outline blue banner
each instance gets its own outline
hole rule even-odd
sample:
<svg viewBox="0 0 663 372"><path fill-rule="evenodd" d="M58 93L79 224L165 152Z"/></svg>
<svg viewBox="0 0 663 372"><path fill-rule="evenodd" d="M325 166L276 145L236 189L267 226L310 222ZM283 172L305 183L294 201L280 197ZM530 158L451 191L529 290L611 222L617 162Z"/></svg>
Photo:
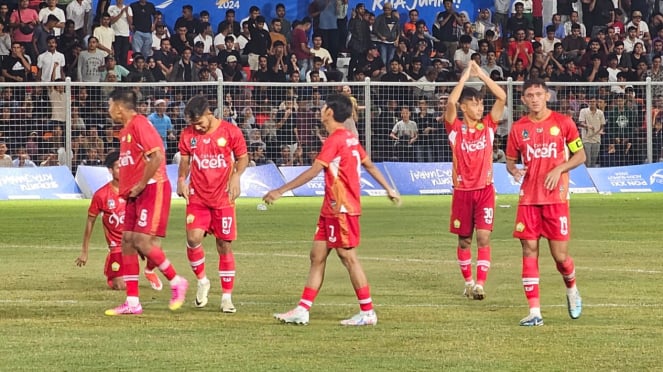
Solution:
<svg viewBox="0 0 663 372"><path fill-rule="evenodd" d="M405 163L385 162L383 165L387 172L391 181L399 192L404 195L446 194L452 194L452 172L451 163Z"/></svg>
<svg viewBox="0 0 663 372"><path fill-rule="evenodd" d="M623 167L599 168L591 168L588 170L591 177L599 192L605 193L622 192L663 192L663 163L648 164Z"/></svg>
<svg viewBox="0 0 663 372"><path fill-rule="evenodd" d="M78 166L75 179L77 184L85 198L91 198L96 191L112 179L112 177L108 169L104 166L87 166L81 165Z"/></svg>
<svg viewBox="0 0 663 372"><path fill-rule="evenodd" d="M255 167L247 167L241 178L241 196L246 197L262 197L270 190L278 188L284 184L284 179L278 168L273 164L268 164ZM283 195L286 196L293 196L292 192L288 192Z"/></svg>
<svg viewBox="0 0 663 372"><path fill-rule="evenodd" d="M51 167L15 168L0 168L0 200L17 199L78 199L82 197L81 193L69 169L65 166L55 166Z"/></svg>
<svg viewBox="0 0 663 372"><path fill-rule="evenodd" d="M324 173L320 172L319 174L306 184L297 188L292 191L295 196L324 196ZM362 167L360 176L361 194L365 196L385 196L386 192L374 178ZM304 171L310 167L307 166L288 166L284 167L280 167L279 169L287 182L291 181ZM383 174L387 179L387 174L382 163L375 163L376 166Z"/></svg>
<svg viewBox="0 0 663 372"><path fill-rule="evenodd" d="M520 188L520 183L516 182L512 176L507 172L505 164L498 163L493 165L494 179L494 183L497 194L519 194ZM570 172L570 178L569 187L571 193L594 193L597 191L585 166L581 165Z"/></svg>

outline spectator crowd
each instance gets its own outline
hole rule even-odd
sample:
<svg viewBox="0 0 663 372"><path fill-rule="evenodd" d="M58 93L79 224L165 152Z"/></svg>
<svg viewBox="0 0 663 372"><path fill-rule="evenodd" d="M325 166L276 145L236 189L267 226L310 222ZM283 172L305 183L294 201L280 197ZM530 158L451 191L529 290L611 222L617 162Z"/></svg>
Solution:
<svg viewBox="0 0 663 372"><path fill-rule="evenodd" d="M663 1L631 2L558 0L556 13L548 20L543 20L543 0L495 0L493 8L480 9L476 15L456 11L452 0L446 0L431 24L421 19L416 8L402 14L387 1L373 14L362 2L350 9L347 0L312 0L304 17L298 21L289 17L283 4L277 4L264 16L256 5L246 14L236 14L234 9L196 9L191 5L182 5L182 16L169 25L153 3L146 1L100 0L94 10L90 0L0 1L0 166L31 166L64 164L69 156L73 165L101 165L105 153L118 147L117 128L107 115L107 95L118 86L134 88L139 98L139 111L149 117L166 143L168 155L177 159L177 138L186 124L182 107L195 94L207 95L218 116L242 128L247 140L252 164L308 165L327 136L319 122L319 113L327 94L336 91L351 96L356 108L352 120L361 139L371 135L373 156L377 161L451 161L443 120L447 94L467 64L473 59L496 81L541 78L550 82L551 107L574 118L590 148L587 166L611 166L643 163L646 155L645 87L632 82L653 80L653 121L654 162L663 157L663 70ZM516 86L513 103L500 126L495 143L495 161L503 161L507 115L517 118L523 111ZM363 89L353 89L346 82L363 82L366 78L391 84L371 87L369 107ZM65 150L66 101L71 100L72 147ZM69 98L62 83L66 77L76 82ZM217 81L225 81L223 102L217 102ZM363 124L370 114L372 126L368 134ZM240 82L272 82L271 86L244 84ZM601 86L582 86L582 82L604 82ZM52 83L40 85L12 85L21 82ZM211 16L224 19L217 25L210 24ZM338 82L333 87L320 82ZM145 84L166 81L174 84Z"/></svg>

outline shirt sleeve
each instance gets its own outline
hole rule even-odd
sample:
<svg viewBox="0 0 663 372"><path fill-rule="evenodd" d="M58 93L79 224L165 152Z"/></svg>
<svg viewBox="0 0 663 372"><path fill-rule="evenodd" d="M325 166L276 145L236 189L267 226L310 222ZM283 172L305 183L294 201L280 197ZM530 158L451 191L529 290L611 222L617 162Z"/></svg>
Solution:
<svg viewBox="0 0 663 372"><path fill-rule="evenodd" d="M323 144L322 148L316 159L322 163L326 168L338 154L338 140L336 135L330 135L327 139Z"/></svg>
<svg viewBox="0 0 663 372"><path fill-rule="evenodd" d="M581 140L577 127L571 118L567 118L564 122L565 131L566 135L565 137L568 147L572 153L576 153L583 148L582 138Z"/></svg>
<svg viewBox="0 0 663 372"><path fill-rule="evenodd" d="M241 157L247 154L247 150L246 139L245 141L242 131L238 127L232 126L233 130L233 153L236 159L237 158Z"/></svg>
<svg viewBox="0 0 663 372"><path fill-rule="evenodd" d="M506 154L507 158L517 160L519 156L520 153L518 147L518 143L516 131L512 128L512 129L509 133L507 143Z"/></svg>
<svg viewBox="0 0 663 372"><path fill-rule="evenodd" d="M91 201L90 205L88 209L88 216L92 217L96 217L101 213L103 206L103 201L100 192L95 192Z"/></svg>
<svg viewBox="0 0 663 372"><path fill-rule="evenodd" d="M185 129L181 134L180 137L178 145L178 149L180 152L182 156L189 156L191 151L190 150L190 140L189 131Z"/></svg>

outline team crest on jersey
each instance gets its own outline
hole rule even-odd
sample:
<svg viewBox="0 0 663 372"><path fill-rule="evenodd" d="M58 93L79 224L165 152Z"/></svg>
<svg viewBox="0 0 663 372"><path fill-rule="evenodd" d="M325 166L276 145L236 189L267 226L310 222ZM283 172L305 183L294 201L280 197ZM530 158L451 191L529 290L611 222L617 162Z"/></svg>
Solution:
<svg viewBox="0 0 663 372"><path fill-rule="evenodd" d="M126 138L126 142L129 143L132 141L132 138L130 134L127 134Z"/></svg>
<svg viewBox="0 0 663 372"><path fill-rule="evenodd" d="M111 270L114 272L118 272L120 268L120 263L116 262L113 262L111 265Z"/></svg>
<svg viewBox="0 0 663 372"><path fill-rule="evenodd" d="M523 140L528 140L529 138L529 132L527 130L523 130L521 135L522 135Z"/></svg>
<svg viewBox="0 0 663 372"><path fill-rule="evenodd" d="M197 139L194 137L192 137L190 141L190 146L193 150L194 149L197 147Z"/></svg>
<svg viewBox="0 0 663 372"><path fill-rule="evenodd" d="M457 219L456 218L453 222L453 227L457 229L461 227L461 221Z"/></svg>
<svg viewBox="0 0 663 372"><path fill-rule="evenodd" d="M195 219L195 216L192 214L188 214L186 217L186 223L189 224L193 223Z"/></svg>
<svg viewBox="0 0 663 372"><path fill-rule="evenodd" d="M524 223L520 222L518 222L516 226L516 231L519 232L523 232L525 230L525 226Z"/></svg>
<svg viewBox="0 0 663 372"><path fill-rule="evenodd" d="M115 201L114 199L110 199L107 201L107 205L108 209L115 209L116 206Z"/></svg>
<svg viewBox="0 0 663 372"><path fill-rule="evenodd" d="M481 131L485 128L483 123L481 122L480 122L476 125L476 129L480 131Z"/></svg>
<svg viewBox="0 0 663 372"><path fill-rule="evenodd" d="M225 147L226 143L227 145L227 140L224 138L222 137L217 140L217 145L220 147Z"/></svg>
<svg viewBox="0 0 663 372"><path fill-rule="evenodd" d="M556 136L559 135L560 131L560 129L556 126L554 126L550 128L550 133L552 136Z"/></svg>

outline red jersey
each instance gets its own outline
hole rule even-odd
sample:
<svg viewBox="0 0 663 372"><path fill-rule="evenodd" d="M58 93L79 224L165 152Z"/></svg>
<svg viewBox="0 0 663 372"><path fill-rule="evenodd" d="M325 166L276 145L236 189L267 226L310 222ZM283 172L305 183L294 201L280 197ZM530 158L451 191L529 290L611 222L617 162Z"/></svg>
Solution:
<svg viewBox="0 0 663 372"><path fill-rule="evenodd" d="M534 51L531 42L525 40L520 43L520 48L517 41L511 42L508 46L508 56L512 58L515 54L517 59L521 59L523 62L523 66L526 70L530 63L529 61L528 54L533 54Z"/></svg>
<svg viewBox="0 0 663 372"><path fill-rule="evenodd" d="M178 147L181 155L190 157L190 200L212 208L218 208L233 205L228 197L227 190L228 182L234 170L234 163L236 159L247 154L247 147L243 134L239 128L226 121L221 121L219 127L211 133L203 134L195 130L193 126L186 127L181 133Z"/></svg>
<svg viewBox="0 0 663 372"><path fill-rule="evenodd" d="M461 190L477 190L493 183L493 142L497 125L488 114L472 128L457 118L452 124L445 121L445 127L452 152L453 163L452 174L454 189Z"/></svg>
<svg viewBox="0 0 663 372"><path fill-rule="evenodd" d="M361 191L360 180L361 163L367 156L357 137L345 128L338 128L326 139L316 160L322 163L325 167L325 192L323 204L321 210L321 217L333 217L341 213L346 213L350 215L361 215L360 197Z"/></svg>
<svg viewBox="0 0 663 372"><path fill-rule="evenodd" d="M124 221L126 202L119 194L117 189L112 186L111 181L97 190L93 196L88 211L88 216L95 217L102 213L102 219L104 230L105 238L110 249L117 248L121 248L121 244Z"/></svg>
<svg viewBox="0 0 663 372"><path fill-rule="evenodd" d="M547 190L544 186L546 176L552 169L568 160L570 156L570 151L575 152L582 149L583 145L576 126L572 119L559 113L552 111L549 117L539 122L533 122L526 116L514 123L508 137L506 156L512 160L521 159L523 164L527 169L521 185L519 205L537 205L567 203L569 196L569 173L563 173L560 178L558 186L555 190Z"/></svg>
<svg viewBox="0 0 663 372"><path fill-rule="evenodd" d="M119 191L120 195L126 198L129 194L131 189L142 179L146 165L148 155L159 150L165 155L165 150L162 139L156 130L144 115L136 115L120 132L120 156L119 160L120 170L120 178ZM157 182L159 183L168 182L166 168L165 160L159 167L153 178L148 182L152 183Z"/></svg>

